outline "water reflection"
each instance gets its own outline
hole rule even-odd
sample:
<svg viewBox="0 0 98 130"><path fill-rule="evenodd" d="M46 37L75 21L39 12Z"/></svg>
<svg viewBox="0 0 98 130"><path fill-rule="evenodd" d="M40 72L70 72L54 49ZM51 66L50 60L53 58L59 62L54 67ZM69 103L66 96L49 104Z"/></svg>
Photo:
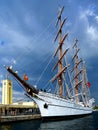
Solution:
<svg viewBox="0 0 98 130"><path fill-rule="evenodd" d="M30 121L22 121L13 123L5 124L0 125L0 130L39 130L41 121L39 120L32 120Z"/></svg>
<svg viewBox="0 0 98 130"><path fill-rule="evenodd" d="M12 130L11 126L12 127L11 125L2 125L0 128L0 129L5 130Z"/></svg>
<svg viewBox="0 0 98 130"><path fill-rule="evenodd" d="M40 120L25 121L12 123L6 124L4 124L0 125L0 130L98 130L98 112L96 113L95 113L92 115L86 117L70 120L62 121L46 122L44 123Z"/></svg>
<svg viewBox="0 0 98 130"><path fill-rule="evenodd" d="M64 121L54 122L41 123L40 128L40 130L89 130L87 129L91 130L95 130L94 126L95 128L93 120L93 116L87 116L89 117L79 118L77 119Z"/></svg>

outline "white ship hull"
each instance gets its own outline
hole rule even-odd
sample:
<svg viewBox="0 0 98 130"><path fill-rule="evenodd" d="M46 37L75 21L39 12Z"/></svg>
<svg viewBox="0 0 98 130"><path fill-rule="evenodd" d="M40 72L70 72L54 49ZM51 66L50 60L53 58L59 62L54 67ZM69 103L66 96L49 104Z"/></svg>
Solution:
<svg viewBox="0 0 98 130"><path fill-rule="evenodd" d="M33 99L37 104L39 108L41 115L42 118L48 118L57 117L57 118L61 117L65 117L74 116L72 117L85 115L87 114L91 114L92 112L92 107L84 107L82 103L80 104L82 105L74 103L73 101L58 97L55 95L47 93L41 92L39 92L39 94L34 96Z"/></svg>

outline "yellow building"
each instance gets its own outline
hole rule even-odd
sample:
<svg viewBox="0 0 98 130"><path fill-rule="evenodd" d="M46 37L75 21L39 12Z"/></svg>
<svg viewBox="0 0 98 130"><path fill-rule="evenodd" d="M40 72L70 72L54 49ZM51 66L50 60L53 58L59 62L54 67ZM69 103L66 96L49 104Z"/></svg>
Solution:
<svg viewBox="0 0 98 130"><path fill-rule="evenodd" d="M12 81L8 79L4 80L2 82L2 104L12 104Z"/></svg>

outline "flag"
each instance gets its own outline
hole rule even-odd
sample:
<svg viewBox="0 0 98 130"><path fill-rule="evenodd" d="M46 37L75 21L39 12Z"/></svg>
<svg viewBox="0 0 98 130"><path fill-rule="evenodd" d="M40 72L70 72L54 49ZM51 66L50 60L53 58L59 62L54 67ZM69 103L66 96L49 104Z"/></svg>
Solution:
<svg viewBox="0 0 98 130"><path fill-rule="evenodd" d="M87 82L87 86L90 88L91 85L90 82Z"/></svg>
<svg viewBox="0 0 98 130"><path fill-rule="evenodd" d="M27 74L26 75L25 73L23 78L26 82L28 79L28 78Z"/></svg>

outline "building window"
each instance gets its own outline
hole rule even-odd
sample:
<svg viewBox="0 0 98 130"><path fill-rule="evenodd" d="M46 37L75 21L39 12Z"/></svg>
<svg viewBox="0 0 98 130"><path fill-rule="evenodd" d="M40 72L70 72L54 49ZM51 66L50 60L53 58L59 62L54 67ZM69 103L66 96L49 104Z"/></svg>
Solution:
<svg viewBox="0 0 98 130"><path fill-rule="evenodd" d="M11 86L11 82L9 82L9 86Z"/></svg>
<svg viewBox="0 0 98 130"><path fill-rule="evenodd" d="M6 82L4 82L4 85L6 85Z"/></svg>

